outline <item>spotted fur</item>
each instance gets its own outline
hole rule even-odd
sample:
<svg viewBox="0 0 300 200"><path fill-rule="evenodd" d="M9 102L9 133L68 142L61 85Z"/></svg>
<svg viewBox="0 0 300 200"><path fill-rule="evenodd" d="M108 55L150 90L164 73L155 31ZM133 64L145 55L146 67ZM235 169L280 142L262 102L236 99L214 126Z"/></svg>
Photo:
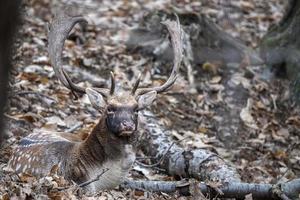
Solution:
<svg viewBox="0 0 300 200"><path fill-rule="evenodd" d="M58 166L58 173L70 180L80 183L93 179L101 173L104 168L109 170L97 181L87 186L85 189L93 193L103 189L110 189L115 187L121 183L123 179L127 174L131 166L135 159L135 155L133 147L131 144L134 138L117 138L114 134L108 133L105 121L107 120L104 116L90 134L83 142L76 142L68 140L65 138L49 132L36 132L27 136L20 141L13 154L8 164L8 169L20 173L25 172L40 177L49 174L53 166Z"/></svg>

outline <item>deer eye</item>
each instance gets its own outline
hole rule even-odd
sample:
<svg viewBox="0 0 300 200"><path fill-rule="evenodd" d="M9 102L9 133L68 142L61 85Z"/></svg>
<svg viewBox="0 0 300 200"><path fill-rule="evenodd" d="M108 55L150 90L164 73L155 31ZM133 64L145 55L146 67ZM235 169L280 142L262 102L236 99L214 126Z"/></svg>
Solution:
<svg viewBox="0 0 300 200"><path fill-rule="evenodd" d="M107 108L107 114L111 115L115 113L115 109L111 108Z"/></svg>
<svg viewBox="0 0 300 200"><path fill-rule="evenodd" d="M136 115L138 115L139 111L139 109L137 108L135 108L134 113Z"/></svg>

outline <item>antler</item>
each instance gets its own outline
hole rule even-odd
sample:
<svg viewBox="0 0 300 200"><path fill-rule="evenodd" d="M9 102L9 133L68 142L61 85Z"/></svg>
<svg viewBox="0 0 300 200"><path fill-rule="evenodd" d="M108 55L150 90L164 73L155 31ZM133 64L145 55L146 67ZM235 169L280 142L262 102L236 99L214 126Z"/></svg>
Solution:
<svg viewBox="0 0 300 200"><path fill-rule="evenodd" d="M171 41L173 49L174 56L173 61L174 65L173 66L172 71L168 79L163 85L151 88L140 88L136 89L139 84L140 78L138 78L136 83L135 83L133 91L132 89L132 94L136 93L136 96L138 96L146 93L151 91L155 91L158 93L164 92L168 89L175 83L180 65L182 60L182 50L181 29L179 19L177 15L176 16L176 21L172 21L168 20L164 22L162 22L162 24L166 25L167 28L171 37Z"/></svg>
<svg viewBox="0 0 300 200"><path fill-rule="evenodd" d="M55 73L57 77L63 85L74 92L82 93L84 94L86 88L80 86L72 82L72 81L62 67L63 63L62 62L62 54L64 43L70 32L74 26L78 23L83 22L88 23L82 16L76 16L72 17L65 15L61 15L54 19L53 22L49 25L48 36L48 51L51 63L53 67ZM103 88L93 88L103 95L106 96L113 93L115 85L113 75L112 80L111 89Z"/></svg>

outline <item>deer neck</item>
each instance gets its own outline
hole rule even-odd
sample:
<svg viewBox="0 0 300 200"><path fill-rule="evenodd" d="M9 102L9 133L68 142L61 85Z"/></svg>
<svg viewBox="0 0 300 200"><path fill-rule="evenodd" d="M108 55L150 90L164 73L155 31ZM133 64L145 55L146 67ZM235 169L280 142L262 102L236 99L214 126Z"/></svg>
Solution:
<svg viewBox="0 0 300 200"><path fill-rule="evenodd" d="M91 133L85 141L80 145L80 149L79 150L83 157L90 160L87 162L91 162L95 161L99 163L100 162L101 163L106 161L111 160L121 159L122 157L126 157L127 152L125 150L126 146L131 144L131 138L119 138L117 137L113 134L108 131L106 123L106 118L104 115L99 121L93 129Z"/></svg>

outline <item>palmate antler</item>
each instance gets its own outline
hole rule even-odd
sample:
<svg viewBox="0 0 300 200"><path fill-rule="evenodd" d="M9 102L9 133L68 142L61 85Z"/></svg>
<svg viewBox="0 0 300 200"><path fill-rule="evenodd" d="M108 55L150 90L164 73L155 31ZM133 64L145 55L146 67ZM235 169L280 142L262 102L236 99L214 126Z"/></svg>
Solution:
<svg viewBox="0 0 300 200"><path fill-rule="evenodd" d="M83 23L81 22L88 23L82 16L76 16L72 17L65 15L60 15L50 24L48 32L48 51L51 63L57 77L63 85L69 89L74 92L81 93L85 93L86 89L72 82L72 81L68 75L62 67L63 63L62 62L62 54L64 43L70 32L74 26L78 23ZM103 95L106 96L113 94L115 85L114 77L112 73L111 78L111 89L103 88L93 88Z"/></svg>
<svg viewBox="0 0 300 200"><path fill-rule="evenodd" d="M151 91L155 91L159 93L163 92L169 89L175 82L176 81L179 68L180 67L183 55L182 53L183 49L182 44L182 37L181 28L178 16L176 14L176 21L172 21L168 20L164 22L161 23L165 25L166 25L167 28L171 37L171 41L173 49L173 57L173 66L172 71L168 79L163 85L151 88L138 88L138 86L140 81L140 77L138 78L132 91L132 94L134 94L137 96L144 94Z"/></svg>
<svg viewBox="0 0 300 200"><path fill-rule="evenodd" d="M48 34L48 44L49 42L48 50L51 63L54 69L56 75L62 84L73 92L82 93L82 94L86 93L86 88L80 86L72 82L72 81L62 67L62 54L64 43L70 32L74 26L78 23L84 22L87 23L87 21L81 16L76 16L72 17L65 15L59 16L50 24ZM177 14L176 17L177 21L172 21L168 20L161 23L166 25L171 37L171 42L173 47L174 57L173 61L174 63L171 74L168 79L163 85L155 87L149 88L138 88L142 76L139 76L133 88L131 93L137 97L141 95L151 91L155 91L158 93L164 92L172 86L176 80L178 72L182 59L182 48L181 31L180 24ZM101 94L106 97L113 94L115 89L115 82L113 73L111 73L111 85L110 89L106 88L92 88Z"/></svg>

